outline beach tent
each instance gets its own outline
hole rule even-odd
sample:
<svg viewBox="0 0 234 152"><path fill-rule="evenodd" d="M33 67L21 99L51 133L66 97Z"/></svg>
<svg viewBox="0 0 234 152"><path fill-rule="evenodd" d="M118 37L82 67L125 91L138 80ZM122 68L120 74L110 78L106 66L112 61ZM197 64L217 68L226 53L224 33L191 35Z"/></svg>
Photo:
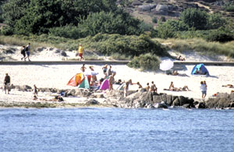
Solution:
<svg viewBox="0 0 234 152"><path fill-rule="evenodd" d="M199 75L205 75L209 76L209 72L205 66L204 64L199 64L195 65L191 72L192 75L196 74L196 70L201 70L202 73Z"/></svg>
<svg viewBox="0 0 234 152"><path fill-rule="evenodd" d="M86 75L82 73L78 73L70 79L67 84L67 85L71 86L75 86L74 87L79 85L79 88L90 88L90 81L91 77L90 75Z"/></svg>
<svg viewBox="0 0 234 152"><path fill-rule="evenodd" d="M105 90L109 89L109 81L110 80L106 79L101 83L100 88L100 90Z"/></svg>
<svg viewBox="0 0 234 152"><path fill-rule="evenodd" d="M87 76L85 76L83 80L80 84L78 88L84 88L89 89L90 87L89 80Z"/></svg>
<svg viewBox="0 0 234 152"><path fill-rule="evenodd" d="M83 81L84 77L85 77L83 73L78 73L70 79L67 84L67 85L72 86L77 86Z"/></svg>

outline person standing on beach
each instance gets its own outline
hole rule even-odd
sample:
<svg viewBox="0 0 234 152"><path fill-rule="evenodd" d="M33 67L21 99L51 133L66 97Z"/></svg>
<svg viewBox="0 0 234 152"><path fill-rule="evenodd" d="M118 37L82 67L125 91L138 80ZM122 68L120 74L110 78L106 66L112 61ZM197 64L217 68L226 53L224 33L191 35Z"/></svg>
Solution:
<svg viewBox="0 0 234 152"><path fill-rule="evenodd" d="M200 89L202 93L202 98L203 100L206 96L207 92L207 86L205 81L201 81L200 84L201 84Z"/></svg>
<svg viewBox="0 0 234 152"><path fill-rule="evenodd" d="M151 82L150 91L155 94L157 93L157 88L155 84L154 85L154 81Z"/></svg>
<svg viewBox="0 0 234 152"><path fill-rule="evenodd" d="M130 81L129 79L126 83L125 81L124 88L124 97L127 97L128 95L129 85L133 85L131 78Z"/></svg>
<svg viewBox="0 0 234 152"><path fill-rule="evenodd" d="M108 65L107 64L102 67L102 68L104 76L104 80L105 79L108 77L107 70Z"/></svg>
<svg viewBox="0 0 234 152"><path fill-rule="evenodd" d="M26 51L25 46L22 46L21 53L23 56L21 59L21 60L25 59L23 60L26 61Z"/></svg>
<svg viewBox="0 0 234 152"><path fill-rule="evenodd" d="M80 44L78 50L78 54L80 58L80 62L83 58L84 60L83 55L83 49L82 44Z"/></svg>
<svg viewBox="0 0 234 152"><path fill-rule="evenodd" d="M6 75L4 79L4 85L5 95L8 90L8 95L10 91L10 80L11 82L10 77L8 74L7 72Z"/></svg>
<svg viewBox="0 0 234 152"><path fill-rule="evenodd" d="M115 76L111 75L109 77L109 90L113 90L113 85L115 81L114 77Z"/></svg>
<svg viewBox="0 0 234 152"><path fill-rule="evenodd" d="M25 61L27 57L28 59L29 62L31 60L29 59L30 53L30 44L29 42L25 49L26 53L27 56L26 55Z"/></svg>
<svg viewBox="0 0 234 152"><path fill-rule="evenodd" d="M37 100L38 98L38 89L36 85L34 83L34 90L33 95L34 93L34 98L32 99Z"/></svg>
<svg viewBox="0 0 234 152"><path fill-rule="evenodd" d="M81 70L84 74L85 72L85 70L86 68L84 63L81 67Z"/></svg>

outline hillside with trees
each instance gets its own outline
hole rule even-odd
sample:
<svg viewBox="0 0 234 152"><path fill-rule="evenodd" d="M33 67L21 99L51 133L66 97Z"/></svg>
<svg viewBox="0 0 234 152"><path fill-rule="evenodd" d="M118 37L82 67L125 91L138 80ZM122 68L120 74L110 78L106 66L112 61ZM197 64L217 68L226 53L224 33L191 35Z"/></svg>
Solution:
<svg viewBox="0 0 234 152"><path fill-rule="evenodd" d="M163 46L158 41L173 39L180 40L201 39L207 42L224 43L229 43L233 44L234 36L234 24L233 19L234 15L234 2L230 0L75 0L71 1L57 0L0 0L0 22L4 23L1 29L1 39L8 36L31 41L43 41L51 44L64 43L68 43L66 49L76 49L78 41L85 41L88 49L100 52L109 55L118 53L128 56L150 60L154 60L158 62L157 56L168 55L167 50L176 48L172 46ZM223 54L234 57L234 48L228 46L229 51L217 50L213 53ZM207 46L202 46L197 51L207 50ZM188 50L194 50L194 48L185 48ZM147 53L151 53L146 56L140 56ZM4 40L0 40L0 43L5 43ZM155 58L149 58L152 54ZM139 66L140 62L135 64Z"/></svg>

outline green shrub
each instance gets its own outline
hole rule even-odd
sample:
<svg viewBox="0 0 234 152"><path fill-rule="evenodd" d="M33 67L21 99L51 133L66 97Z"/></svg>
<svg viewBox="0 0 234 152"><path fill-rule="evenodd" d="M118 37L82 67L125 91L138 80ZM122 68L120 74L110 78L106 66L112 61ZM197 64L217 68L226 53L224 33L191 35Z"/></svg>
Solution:
<svg viewBox="0 0 234 152"><path fill-rule="evenodd" d="M153 23L157 23L158 22L157 17L153 17L152 20Z"/></svg>
<svg viewBox="0 0 234 152"><path fill-rule="evenodd" d="M208 23L206 24L208 24L207 27L209 29L218 29L220 27L224 26L226 23L226 19L223 18L221 14L213 14L209 15Z"/></svg>
<svg viewBox="0 0 234 152"><path fill-rule="evenodd" d="M162 24L164 23L160 23L157 28L156 31L157 29L157 37L165 39L170 38L176 37L175 36L175 30L173 30L173 26L169 24L166 23Z"/></svg>
<svg viewBox="0 0 234 152"><path fill-rule="evenodd" d="M3 27L2 26L1 33L3 35L12 35L13 33L13 29L11 27L7 26Z"/></svg>
<svg viewBox="0 0 234 152"><path fill-rule="evenodd" d="M152 41L149 36L145 35L135 36L125 36L117 34L99 34L95 36L92 38L88 40L92 42L91 44L90 42L90 47L94 48L98 51L104 54L109 55L113 54L114 53L124 54L127 56L138 56L142 54L149 53L156 54L160 56L167 55L168 55L165 48L159 43L157 42Z"/></svg>
<svg viewBox="0 0 234 152"><path fill-rule="evenodd" d="M166 18L163 16L161 16L160 19L161 22L166 22Z"/></svg>
<svg viewBox="0 0 234 152"><path fill-rule="evenodd" d="M55 36L63 37L68 38L77 39L81 37L79 28L75 26L67 25L68 26L58 27L57 27L49 29L49 34Z"/></svg>
<svg viewBox="0 0 234 152"><path fill-rule="evenodd" d="M185 10L181 13L180 18L180 20L190 27L190 28L194 27L197 30L202 30L206 29L207 24L208 20L208 14L204 11L202 11L198 9L193 8L189 8Z"/></svg>
<svg viewBox="0 0 234 152"><path fill-rule="evenodd" d="M215 41L222 42L226 42L234 40L234 36L228 32L228 33L224 31L219 30L215 30L215 31L209 33L206 38L208 42L209 41Z"/></svg>
<svg viewBox="0 0 234 152"><path fill-rule="evenodd" d="M227 2L223 8L227 11L230 12L234 12L234 2L230 3L232 2L228 3Z"/></svg>
<svg viewBox="0 0 234 152"><path fill-rule="evenodd" d="M158 57L157 56L150 53L145 54L143 56L143 54L137 57L135 57L131 60L132 61L128 63L128 66L132 68L141 68L143 70L150 70L154 71L158 69L159 67L160 61Z"/></svg>
<svg viewBox="0 0 234 152"><path fill-rule="evenodd" d="M130 58L131 57L124 55L126 54L113 53L115 54L111 54L111 57L116 60L129 60Z"/></svg>

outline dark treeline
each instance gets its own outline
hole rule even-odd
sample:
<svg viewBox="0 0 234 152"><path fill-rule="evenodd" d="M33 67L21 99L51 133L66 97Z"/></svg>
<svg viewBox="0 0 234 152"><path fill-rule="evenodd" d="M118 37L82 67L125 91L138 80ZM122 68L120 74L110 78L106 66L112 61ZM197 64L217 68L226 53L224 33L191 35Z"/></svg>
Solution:
<svg viewBox="0 0 234 152"><path fill-rule="evenodd" d="M44 37L54 39L67 38L80 41L80 39L84 38L88 39L86 45L89 44L89 49L98 51L105 54L110 55L116 53L133 58L132 67L141 67L149 69L156 69L160 61L157 56L168 55L166 52L166 48L159 43L150 39L151 38L161 38L165 39L170 38L186 39L191 38L201 38L210 41L214 41L225 42L234 40L234 23L231 19L222 17L222 14L211 14L195 8L191 8L185 9L177 20L169 19L167 20L163 15L159 21L156 17L153 17L152 22L157 24L156 28L151 24L147 24L133 17L128 13L124 11L124 7L126 7L129 2L128 0L121 1L121 4L117 5L115 0L0 0L0 22L8 25L1 29L0 35L22 35L29 38L34 36L38 38ZM233 11L234 2L230 2L225 9ZM94 37L98 41L91 42ZM75 42L75 47L78 47Z"/></svg>
<svg viewBox="0 0 234 152"><path fill-rule="evenodd" d="M140 21L132 17L116 6L116 0L9 0L1 4L2 12L2 17L4 21L10 28L9 34L24 34L22 35L35 34L50 33L58 36L62 36L72 38L76 38L85 37L89 35L94 35L98 33L114 33L125 34L129 35L134 34L138 35L142 33L139 27Z"/></svg>

